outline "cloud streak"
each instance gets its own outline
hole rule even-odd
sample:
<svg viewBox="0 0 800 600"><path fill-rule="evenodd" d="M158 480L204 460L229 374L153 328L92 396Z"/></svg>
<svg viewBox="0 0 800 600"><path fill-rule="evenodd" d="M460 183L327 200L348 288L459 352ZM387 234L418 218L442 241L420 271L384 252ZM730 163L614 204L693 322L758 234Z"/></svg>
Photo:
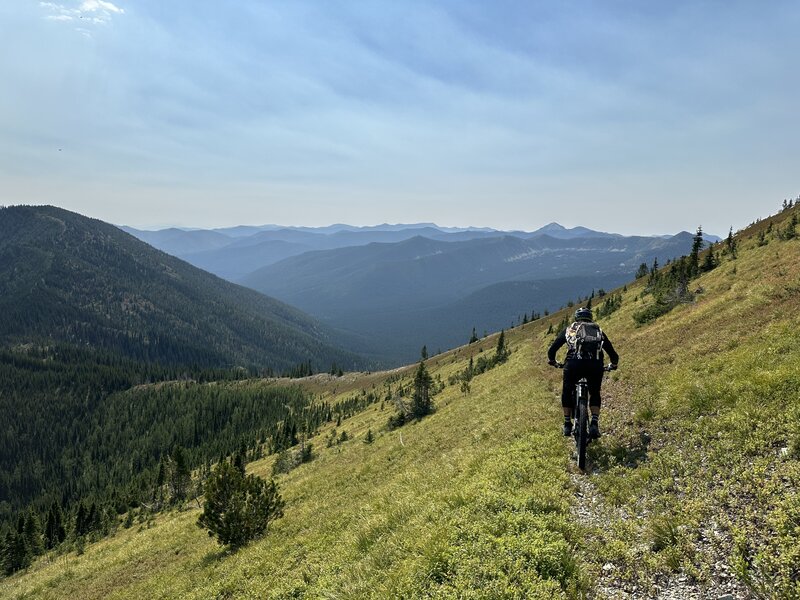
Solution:
<svg viewBox="0 0 800 600"><path fill-rule="evenodd" d="M103 0L84 0L78 4L65 4L50 2L40 2L38 6L46 12L43 18L49 21L71 22L82 26L76 27L75 31L86 37L91 38L91 31L87 28L96 25L103 25L109 23L114 16L125 14L125 10L111 2Z"/></svg>

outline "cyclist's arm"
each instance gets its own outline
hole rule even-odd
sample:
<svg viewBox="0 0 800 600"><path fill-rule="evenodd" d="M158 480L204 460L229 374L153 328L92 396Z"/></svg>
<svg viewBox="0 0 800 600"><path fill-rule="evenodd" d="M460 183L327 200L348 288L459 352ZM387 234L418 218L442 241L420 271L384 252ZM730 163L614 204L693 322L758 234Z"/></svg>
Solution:
<svg viewBox="0 0 800 600"><path fill-rule="evenodd" d="M551 345L548 350L548 362L555 362L556 353L566 342L566 329L559 334Z"/></svg>
<svg viewBox="0 0 800 600"><path fill-rule="evenodd" d="M610 362L615 365L619 363L619 355L615 350L610 340L603 332L604 341L603 342L602 349L608 354Z"/></svg>

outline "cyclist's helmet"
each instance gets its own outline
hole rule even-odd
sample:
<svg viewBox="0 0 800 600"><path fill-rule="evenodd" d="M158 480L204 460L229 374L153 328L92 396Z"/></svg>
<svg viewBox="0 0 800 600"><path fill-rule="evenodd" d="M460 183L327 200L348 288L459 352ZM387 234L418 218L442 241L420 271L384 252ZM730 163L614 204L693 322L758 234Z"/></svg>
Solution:
<svg viewBox="0 0 800 600"><path fill-rule="evenodd" d="M576 310L574 315L575 321L587 321L589 322L593 321L592 311L588 308L583 307Z"/></svg>

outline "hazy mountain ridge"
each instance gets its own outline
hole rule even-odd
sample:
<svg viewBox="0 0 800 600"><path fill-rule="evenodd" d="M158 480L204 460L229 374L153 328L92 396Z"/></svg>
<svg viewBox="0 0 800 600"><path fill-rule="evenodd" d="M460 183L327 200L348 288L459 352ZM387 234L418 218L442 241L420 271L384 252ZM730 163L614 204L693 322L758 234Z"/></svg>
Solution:
<svg viewBox="0 0 800 600"><path fill-rule="evenodd" d="M474 326L481 330L508 326L509 320L533 311L553 310L579 295L588 294L592 288L609 288L630 278L642 262L651 263L657 257L663 264L667 259L688 253L692 242L691 234L680 234L668 240L658 238L602 236L565 239L541 235L528 239L508 235L454 242L439 241L419 236L394 244L376 244L305 253L263 268L243 279L243 283L294 305L336 327L354 331L374 339L377 347L392 348L403 353L386 358L410 360L421 345L446 348L461 340ZM527 282L536 292L526 299L520 287L490 288L500 283ZM484 299L498 293L494 303L467 297L482 291ZM458 331L444 327L443 322L458 327ZM567 287L563 285L565 279L572 281ZM505 295L510 288L514 293Z"/></svg>
<svg viewBox="0 0 800 600"><path fill-rule="evenodd" d="M656 257L661 263L689 251L692 235L686 232L673 236L630 236L601 232L584 227L568 228L553 222L533 232L504 232L483 228L443 228L430 223L358 227L339 224L323 228L266 226L214 230L215 236L233 233L228 245L179 255L194 265L273 296L314 315L337 329L346 329L361 337L361 345L378 352L397 348L383 358L393 363L411 359L422 342L445 348L460 340L455 332L440 325L448 321L460 330L465 326L491 330L528 311L557 308L581 291L573 284L568 290L559 284L551 284L552 294L537 293L526 300L516 287L507 288L516 292L497 302L474 302L466 297L501 282L558 280L573 277L589 277L586 287L608 287L632 275L642 262L651 263ZM150 243L161 243L164 248L195 247L204 241L201 231L184 231L185 240L172 229L147 234ZM405 324L401 327L388 327L382 321ZM518 302L516 309L507 306L512 297ZM219 244L219 237L211 237L210 243ZM445 307L452 309L441 318Z"/></svg>
<svg viewBox="0 0 800 600"><path fill-rule="evenodd" d="M512 236L527 239L543 236L560 239L573 239L583 237L605 237L626 238L620 234L600 232L584 227L566 228L557 223L550 223L533 232L496 230L484 227L441 227L432 223L360 226L340 224L323 227L297 227L274 225L230 227L210 230L170 228L148 232L123 225L124 230L159 249L184 259L200 267L227 278L229 272L248 273L288 257L286 248L273 252L271 246L260 246L266 241L282 241L300 245L293 248L294 255L311 250L333 249L353 245L360 245L376 242L400 242L418 235L442 241L463 241L477 238ZM707 236L708 241L718 241L717 236ZM240 253L233 250L241 247ZM651 236L668 238L673 236ZM238 264L231 268L233 262Z"/></svg>

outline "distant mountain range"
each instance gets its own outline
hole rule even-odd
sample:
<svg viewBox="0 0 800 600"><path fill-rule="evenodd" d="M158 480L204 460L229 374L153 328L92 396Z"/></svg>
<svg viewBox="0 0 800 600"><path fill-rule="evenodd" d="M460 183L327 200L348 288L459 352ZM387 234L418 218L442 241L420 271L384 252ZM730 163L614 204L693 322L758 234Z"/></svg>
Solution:
<svg viewBox="0 0 800 600"><path fill-rule="evenodd" d="M526 313L554 309L601 286L609 289L630 278L642 262L665 261L689 252L693 236L685 231L673 236L625 236L582 227L567 228L553 222L535 231L499 231L487 228L445 228L429 223L359 227L340 224L319 228L267 225L208 230L168 229L154 232L123 228L128 232L203 269L275 297L309 313L338 330L350 332L360 337L359 348L392 364L413 359L422 344L443 349L463 342L473 326L489 332L506 326ZM708 241L720 240L714 236L705 236Z"/></svg>
<svg viewBox="0 0 800 600"><path fill-rule="evenodd" d="M293 256L314 250L326 250L377 243L401 242L418 236L441 241L463 241L493 237L511 236L526 240L546 236L557 239L596 238L624 238L619 234L605 233L582 227L566 228L556 223L551 223L533 232L515 231L501 231L488 228L469 227L465 228L440 227L432 223L418 223L359 227L342 224L316 228L308 227L285 227L277 225L241 226L209 230L172 228L155 231L146 231L124 226L123 230L165 252L181 258L194 265L231 281L237 282L259 269ZM719 237L706 235L706 241L719 241ZM667 240L673 236L655 236Z"/></svg>
<svg viewBox="0 0 800 600"><path fill-rule="evenodd" d="M90 349L131 360L163 364L221 368L237 366L285 369L310 360L319 368L328 368L332 362L351 368L365 364L359 356L339 348L330 328L284 303L223 280L153 248L109 224L50 206L16 206L0 209L0 335L0 347L42 347L56 342ZM213 243L221 234L198 232L191 238ZM162 239L178 230L170 230Z"/></svg>

